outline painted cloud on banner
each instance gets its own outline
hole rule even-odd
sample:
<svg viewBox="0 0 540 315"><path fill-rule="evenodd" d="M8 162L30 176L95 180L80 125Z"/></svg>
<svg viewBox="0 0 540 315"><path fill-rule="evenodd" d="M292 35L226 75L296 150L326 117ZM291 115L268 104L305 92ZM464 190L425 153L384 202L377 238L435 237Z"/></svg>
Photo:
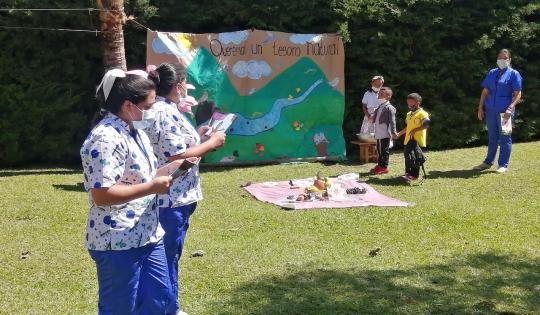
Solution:
<svg viewBox="0 0 540 315"><path fill-rule="evenodd" d="M322 37L321 35L311 34L294 34L289 37L289 41L294 44L305 44L309 42L312 43L317 43L321 41Z"/></svg>
<svg viewBox="0 0 540 315"><path fill-rule="evenodd" d="M158 35L152 42L152 48L156 53L161 54L165 54L174 55L179 57L181 56L185 56L189 54L188 50L184 49L184 47L180 47L177 42L170 39L166 33L158 33Z"/></svg>
<svg viewBox="0 0 540 315"><path fill-rule="evenodd" d="M237 45L248 39L249 34L248 31L236 31L238 32L233 32L219 33L218 40L223 44L235 44Z"/></svg>
<svg viewBox="0 0 540 315"><path fill-rule="evenodd" d="M263 77L267 77L271 75L272 71L271 67L267 62L263 61L253 60L247 61L239 61L235 63L232 69L233 74L239 77L239 78L243 78L247 77L254 80L257 80Z"/></svg>

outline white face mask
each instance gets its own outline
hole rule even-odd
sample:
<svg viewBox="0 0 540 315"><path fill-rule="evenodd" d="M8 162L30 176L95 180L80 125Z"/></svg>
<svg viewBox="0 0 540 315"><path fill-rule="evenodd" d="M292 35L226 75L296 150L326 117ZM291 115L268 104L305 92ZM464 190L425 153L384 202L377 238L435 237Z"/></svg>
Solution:
<svg viewBox="0 0 540 315"><path fill-rule="evenodd" d="M381 105L387 102L387 100L382 98L379 98L378 101L379 105Z"/></svg>
<svg viewBox="0 0 540 315"><path fill-rule="evenodd" d="M373 91L378 92L379 92L380 88L378 87L373 86L371 87Z"/></svg>
<svg viewBox="0 0 540 315"><path fill-rule="evenodd" d="M141 111L142 115L142 119L137 121L134 120L132 121L134 130L135 129L144 129L150 126L150 125L155 118L155 113L151 110L143 110L139 108L139 107L135 105L135 107Z"/></svg>
<svg viewBox="0 0 540 315"><path fill-rule="evenodd" d="M509 60L507 59L498 59L497 62L498 67L502 70L508 68L510 64Z"/></svg>

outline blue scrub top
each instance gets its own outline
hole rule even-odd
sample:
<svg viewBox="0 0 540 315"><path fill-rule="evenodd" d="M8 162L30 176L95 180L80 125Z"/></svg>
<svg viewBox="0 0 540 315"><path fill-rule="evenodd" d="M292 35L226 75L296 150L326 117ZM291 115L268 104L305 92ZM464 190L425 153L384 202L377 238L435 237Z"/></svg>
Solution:
<svg viewBox="0 0 540 315"><path fill-rule="evenodd" d="M489 90L489 94L485 101L485 111L491 111L504 112L512 101L512 96L513 92L522 90L522 78L519 72L511 67L501 71L499 68L494 68L489 71L482 83L482 87ZM496 76L500 76L498 80Z"/></svg>

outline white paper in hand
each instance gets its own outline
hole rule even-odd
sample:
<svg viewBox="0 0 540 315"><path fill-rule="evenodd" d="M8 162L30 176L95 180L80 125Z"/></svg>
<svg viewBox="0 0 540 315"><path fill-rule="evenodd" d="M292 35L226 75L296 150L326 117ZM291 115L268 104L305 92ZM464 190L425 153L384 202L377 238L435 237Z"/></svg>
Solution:
<svg viewBox="0 0 540 315"><path fill-rule="evenodd" d="M505 114L503 113L500 114L501 124L501 133L504 135L508 135L512 134L512 118L506 119L504 117Z"/></svg>
<svg viewBox="0 0 540 315"><path fill-rule="evenodd" d="M209 129L205 134L206 136L210 136L214 133L218 131L220 131L226 133L227 131L231 126L236 118L236 115L231 113L227 114L225 114L215 111L209 121L208 125Z"/></svg>

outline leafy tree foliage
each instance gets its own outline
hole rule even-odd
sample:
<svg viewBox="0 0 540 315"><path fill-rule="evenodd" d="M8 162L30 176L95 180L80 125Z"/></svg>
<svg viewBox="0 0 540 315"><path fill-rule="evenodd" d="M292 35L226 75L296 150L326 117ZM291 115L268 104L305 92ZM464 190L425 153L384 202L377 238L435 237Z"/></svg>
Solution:
<svg viewBox="0 0 540 315"><path fill-rule="evenodd" d="M297 0L281 1L263 0L250 3L238 0L214 1L130 0L125 2L126 14L135 16L138 21L155 30L193 32L221 32L253 28L300 33L338 32L346 39L346 110L343 130L350 141L358 129L362 118L360 100L374 74L384 74L387 84L394 90L393 104L398 108L398 119L401 128L406 110L405 96L414 91L425 97L424 106L432 115L433 124L429 137L429 146L436 149L468 146L487 142L483 125L476 118L481 82L489 68L494 68L498 49L511 48L513 64L524 76L523 102L519 105L514 138L520 142L540 137L540 22L540 5L537 1L514 0L351 0L309 1ZM94 34L0 29L1 52L0 65L0 165L9 166L37 163L69 163L78 161L78 149L90 127L90 121L95 111L94 90L103 73L99 37ZM18 12L0 12L0 25L13 26L96 29L99 25L97 12ZM127 68L141 68L145 62L146 34L142 28L129 21L125 28ZM0 8L66 8L66 1L0 0ZM94 1L77 0L69 2L69 8L95 7Z"/></svg>

